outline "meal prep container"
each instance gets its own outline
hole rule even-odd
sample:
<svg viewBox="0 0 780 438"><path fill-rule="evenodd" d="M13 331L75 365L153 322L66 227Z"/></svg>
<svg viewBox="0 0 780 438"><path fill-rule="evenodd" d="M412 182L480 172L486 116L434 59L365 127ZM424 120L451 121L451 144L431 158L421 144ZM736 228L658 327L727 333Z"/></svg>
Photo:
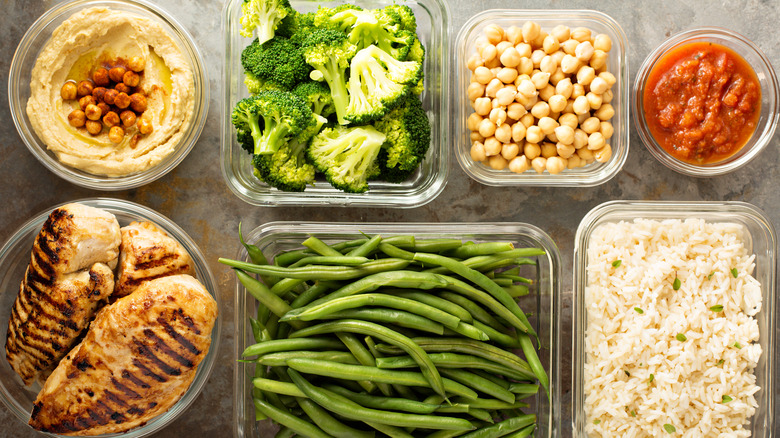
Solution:
<svg viewBox="0 0 780 438"><path fill-rule="evenodd" d="M675 35L665 41L647 57L638 71L633 88L633 114L640 138L652 155L667 167L680 173L696 177L710 177L729 173L745 165L763 151L772 139L780 116L780 91L776 74L769 60L754 43L738 33L722 28L709 27L689 30ZM657 143L650 131L644 116L644 103L643 98L648 77L658 61L675 48L692 42L709 42L718 44L731 49L742 57L754 70L761 89L761 112L753 135L737 153L725 160L716 163L697 165L684 162L672 156Z"/></svg>
<svg viewBox="0 0 780 438"><path fill-rule="evenodd" d="M345 193L334 188L320 176L314 187L308 186L304 192L284 192L271 187L254 176L250 154L243 150L236 139L235 129L231 122L231 114L236 102L250 96L244 84L244 72L240 62L241 52L253 39L240 36L241 0L227 0L223 12L223 29L225 37L224 82L221 153L222 173L231 191L244 201L254 205L343 206L413 208L429 203L444 189L449 171L449 143L450 135L449 84L450 66L449 47L449 14L446 0L413 0L402 2L413 9L416 19L418 37L425 47L424 76L425 89L420 97L431 124L431 144L426 157L417 170L407 181L397 184L378 181L370 183L368 192L357 194ZM290 5L300 13L316 11L318 7L334 7L345 2L341 1L291 0ZM366 9L380 8L395 3L391 0L352 2Z"/></svg>
<svg viewBox="0 0 780 438"><path fill-rule="evenodd" d="M744 243L747 251L755 255L755 267L753 275L761 284L763 298L761 311L756 315L760 334L759 342L763 351L754 373L756 377L756 384L762 388L755 396L759 406L748 427L754 438L773 436L774 427L774 364L776 327L775 316L776 292L776 254L778 241L774 228L766 214L750 204L739 202L673 202L651 201L612 201L597 206L583 218L576 232L574 254L574 289L573 330L575 334L573 349L572 419L575 437L586 437L585 393L584 389L585 339L587 320L585 305L587 250L593 232L600 224L624 221L632 221L636 218L657 220L699 218L711 223L724 222L741 224L745 229Z"/></svg>
<svg viewBox="0 0 780 438"><path fill-rule="evenodd" d="M191 404L202 390L214 365L219 345L223 307L220 301L217 284L208 266L206 259L191 238L178 226L169 219L146 207L127 201L105 198L92 198L73 201L86 205L103 209L115 215L120 225L124 226L133 221L149 220L181 244L193 259L196 277L216 299L219 313L211 335L211 345L207 354L199 366L193 382L178 402L167 411L154 418L142 426L133 429L124 434L100 435L98 436L121 436L125 438L134 438L148 436L162 429L182 414ZM29 263L34 240L53 209L65 204L61 204L52 207L37 215L22 225L0 249L0 337L4 346L10 315L25 271ZM20 422L28 423L33 403L41 386L37 383L30 387L26 387L7 362L3 354L0 364L0 399Z"/></svg>
<svg viewBox="0 0 780 438"><path fill-rule="evenodd" d="M147 184L165 175L180 163L195 145L205 124L209 101L209 84L204 63L192 37L178 21L157 6L144 0L79 0L59 3L32 24L21 40L11 62L8 86L8 94L12 117L20 136L28 148L43 165L58 176L74 184L91 189L107 191L131 189ZM61 163L36 134L27 115L26 108L30 93L30 83L33 68L39 53L51 37L53 31L74 13L96 6L132 13L156 21L172 37L192 68L194 83L194 110L190 124L175 150L158 164L141 172L117 177L94 175Z"/></svg>
<svg viewBox="0 0 780 438"><path fill-rule="evenodd" d="M538 415L536 437L557 437L561 435L560 327L560 284L561 264L559 250L549 236L535 226L521 223L498 223L494 224L476 223L319 223L273 222L259 227L245 235L246 241L259 247L270 262L282 251L301 248L301 242L312 235L328 243L365 237L361 233L386 236L411 234L419 238L457 238L466 241L511 241L518 247L540 247L548 254L537 258L538 265L525 275L534 278L536 287L531 287L531 293L520 302L522 308L533 315L530 319L540 337L543 347L539 352L540 358L549 375L551 400L541 391L532 398L527 399L532 406L524 411ZM277 429L270 421L257 422L250 392L254 364L237 362L234 377L234 409L235 437L272 437ZM257 308L255 299L236 280L235 311L235 357L239 359L245 348L255 343L248 317L255 317ZM250 261L246 251L242 246L236 255L237 260Z"/></svg>
<svg viewBox="0 0 780 438"><path fill-rule="evenodd" d="M618 23L607 15L597 11L585 10L542 10L494 9L484 11L470 18L461 28L456 38L452 57L454 61L454 77L452 94L454 98L453 108L455 133L453 138L454 154L465 173L480 183L491 186L548 186L563 187L568 186L585 187L599 185L609 180L619 172L627 158L629 142L628 89L628 44L627 37ZM608 55L607 69L618 80L612 88L614 95L612 102L616 115L610 120L614 127L614 134L607 142L612 147L612 158L605 163L595 162L576 169L566 169L559 174L538 173L531 169L519 175L508 170L495 170L484 164L472 160L470 153L471 143L466 119L473 111L467 92L471 74L466 63L469 57L476 52L476 43L487 25L496 24L505 29L513 25L520 27L527 21L536 21L546 32L558 25L565 25L571 28L586 27L595 34L606 34L612 39L612 48Z"/></svg>

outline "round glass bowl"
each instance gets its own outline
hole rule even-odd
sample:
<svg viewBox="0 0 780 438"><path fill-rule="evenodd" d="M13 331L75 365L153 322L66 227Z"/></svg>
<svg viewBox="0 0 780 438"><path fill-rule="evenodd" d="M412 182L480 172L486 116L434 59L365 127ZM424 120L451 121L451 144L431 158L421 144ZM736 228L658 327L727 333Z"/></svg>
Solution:
<svg viewBox="0 0 780 438"><path fill-rule="evenodd" d="M115 215L120 225L124 226L133 221L147 220L152 222L183 246L193 260L196 278L203 284L216 300L219 311L211 336L211 345L207 354L199 366L193 382L178 402L167 411L154 418L142 426L133 429L120 435L125 438L136 438L150 435L162 429L182 414L192 403L203 388L213 368L218 352L223 308L221 304L216 282L208 266L206 259L192 239L178 226L169 219L146 207L127 201L104 198L91 198L72 201L105 210ZM21 226L0 249L0 339L5 343L11 310L19 290L19 286L30 260L30 255L34 240L52 210L64 204L60 204L38 214ZM24 423L29 421L31 409L41 385L35 384L31 387L26 387L9 365L3 354L0 364L0 399L14 416Z"/></svg>
<svg viewBox="0 0 780 438"><path fill-rule="evenodd" d="M454 155L464 172L478 182L491 186L528 186L587 187L599 185L611 179L620 171L627 158L629 145L628 81L628 40L620 25L611 17L598 11L584 10L543 10L494 9L484 11L470 18L461 28L455 41L452 59L457 60L454 68L453 97ZM594 34L607 34L613 43L608 53L607 70L615 76L616 82L611 88L614 96L611 102L615 112L611 120L615 133L606 141L612 147L612 157L603 163L595 162L573 169L564 169L560 174L551 174L546 171L540 174L531 169L521 173L514 173L507 169L496 170L487 165L473 160L470 154L471 144L467 120L474 111L467 94L471 73L467 66L467 61L477 50L477 42L484 34L485 27L494 23L506 29L512 26L522 27L526 21L533 21L539 24L543 31L549 32L559 24L574 29L580 27L588 28Z"/></svg>
<svg viewBox="0 0 780 438"><path fill-rule="evenodd" d="M207 74L202 58L190 34L172 17L152 3L142 0L78 0L71 2L64 2L51 9L34 22L22 38L11 62L8 86L8 93L12 118L23 141L36 158L46 167L58 176L76 185L97 190L122 190L138 187L162 177L182 161L194 146L203 129L208 111L209 93ZM174 150L154 166L142 171L122 176L104 176L92 174L63 164L36 134L26 112L27 102L30 97L30 85L33 67L42 48L46 45L56 28L73 14L92 7L104 7L137 15L157 22L174 41L192 70L194 83L193 102L193 112L187 125L180 128L185 132Z"/></svg>
<svg viewBox="0 0 780 438"><path fill-rule="evenodd" d="M777 78L770 62L756 45L741 35L726 29L712 27L692 29L675 35L664 42L647 57L639 70L634 83L633 113L639 136L652 155L667 167L680 173L696 177L710 177L725 174L741 167L753 159L765 148L772 138L780 116L780 98ZM646 83L651 72L658 62L669 52L683 45L698 42L708 42L727 47L742 57L753 69L759 82L761 93L761 112L753 135L739 151L726 159L712 164L690 164L673 157L659 145L649 130L644 111L644 96Z"/></svg>

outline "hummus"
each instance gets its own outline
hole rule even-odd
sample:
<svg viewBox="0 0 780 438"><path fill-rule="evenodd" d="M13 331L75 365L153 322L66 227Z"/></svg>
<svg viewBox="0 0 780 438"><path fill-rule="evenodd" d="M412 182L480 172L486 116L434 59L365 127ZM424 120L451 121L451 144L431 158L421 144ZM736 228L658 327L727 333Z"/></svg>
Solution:
<svg viewBox="0 0 780 438"><path fill-rule="evenodd" d="M140 172L158 164L175 150L191 125L194 111L194 83L192 70L181 50L161 25L154 21L132 13L104 8L90 8L72 15L56 29L40 54L32 71L31 94L27 104L27 114L37 135L63 164L97 175L122 176ZM78 101L64 101L60 94L61 86L68 81L81 81L90 78L93 71L101 66L101 62L111 59L128 59L139 56L146 62L139 87L146 96L148 105L143 114L152 120L153 129L151 133L132 138L138 132L135 126L128 128L127 134L120 143L112 143L108 137L108 129L94 136L69 124L67 115L79 108Z"/></svg>

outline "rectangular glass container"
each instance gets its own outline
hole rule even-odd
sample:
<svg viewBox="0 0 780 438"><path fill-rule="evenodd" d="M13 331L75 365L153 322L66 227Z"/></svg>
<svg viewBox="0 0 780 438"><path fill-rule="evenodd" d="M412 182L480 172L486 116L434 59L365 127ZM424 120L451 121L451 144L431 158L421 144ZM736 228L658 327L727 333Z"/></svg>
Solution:
<svg viewBox="0 0 780 438"><path fill-rule="evenodd" d="M543 10L494 9L484 11L470 18L461 28L456 38L453 50L454 74L452 91L453 97L454 156L466 174L480 183L491 186L570 186L583 187L599 185L614 177L621 169L628 155L629 137L628 86L629 82L628 61L628 40L620 25L612 18L598 11L584 10ZM540 24L542 30L549 31L557 25L565 25L571 28L586 27L596 34L606 34L612 39L612 48L608 55L607 69L618 79L612 89L614 96L612 103L616 114L611 120L615 134L607 141L612 147L612 157L605 163L596 162L574 169L566 169L558 174L538 173L531 169L519 175L508 170L496 170L472 159L470 155L471 143L466 120L473 110L467 95L471 74L466 62L476 51L476 43L487 25L496 24L505 29L511 26L522 27L527 20Z"/></svg>
<svg viewBox="0 0 780 438"><path fill-rule="evenodd" d="M755 255L755 267L753 275L760 283L763 297L761 310L755 317L758 323L760 336L759 341L763 352L754 373L756 377L756 384L762 388L755 396L759 405L754 416L750 419L749 429L756 438L773 436L773 413L775 336L776 264L777 236L767 215L750 204L738 202L613 201L598 205L584 217L580 224L575 238L574 259L574 288L573 329L575 336L573 351L572 420L575 437L586 437L585 427L586 417L585 410L584 367L586 358L585 347L585 334L588 321L585 306L587 250L593 232L600 224L624 221L632 221L636 218L656 220L700 218L710 223L737 223L745 228L744 244L748 252Z"/></svg>
<svg viewBox="0 0 780 438"><path fill-rule="evenodd" d="M368 192L355 194L342 192L332 187L322 178L318 178L314 187L308 186L304 192L284 192L268 186L253 175L250 155L238 144L231 120L232 109L238 101L249 96L244 82L244 74L240 59L242 50L253 40L240 35L241 0L227 0L223 10L223 29L225 46L221 149L222 173L230 190L241 199L253 205L280 206L346 206L411 208L423 205L434 199L444 188L449 170L449 134L450 130L449 91L450 60L449 55L449 14L446 2L442 0L412 0L404 2L415 12L418 37L426 50L424 65L424 90L420 97L431 124L431 144L426 157L412 176L402 183L370 182ZM316 11L318 7L334 7L346 2L342 1L293 0L289 2L296 11L303 13ZM395 3L391 0L371 0L352 3L367 9L380 8Z"/></svg>
<svg viewBox="0 0 780 438"><path fill-rule="evenodd" d="M547 234L535 226L519 223L498 223L494 224L474 223L314 223L272 222L259 227L244 236L246 241L259 247L270 261L282 251L301 248L301 242L312 235L328 243L360 238L365 234L387 236L411 234L418 238L457 238L466 241L511 241L518 247L538 247L546 250L546 255L537 257L537 266L525 275L531 275L536 280L530 294L519 301L523 310L532 314L530 320L543 343L538 355L549 375L551 400L542 391L528 400L531 405L525 412L537 414L538 420L537 437L559 437L561 433L560 397L561 393L560 368L560 282L561 266L559 249ZM277 429L268 419L257 423L250 393L254 364L237 362L234 379L234 403L235 437L271 438ZM239 360L242 350L254 343L248 317L256 315L256 300L248 294L240 283L236 282L235 309L235 357ZM235 259L249 261L247 251L241 246Z"/></svg>

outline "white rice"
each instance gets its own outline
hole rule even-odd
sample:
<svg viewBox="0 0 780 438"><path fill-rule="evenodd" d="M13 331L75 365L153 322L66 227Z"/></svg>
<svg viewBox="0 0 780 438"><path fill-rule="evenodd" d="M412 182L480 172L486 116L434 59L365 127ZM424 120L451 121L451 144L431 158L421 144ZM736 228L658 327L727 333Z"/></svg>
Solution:
<svg viewBox="0 0 780 438"><path fill-rule="evenodd" d="M699 219L654 221L637 219L633 222L603 224L593 231L587 250L587 282L585 294L587 325L585 342L586 360L584 375L586 429L589 437L747 437L751 435L748 424L757 407L754 394L759 391L753 371L762 352L757 321L753 317L760 311L762 297L760 285L753 277L754 258L743 245L744 229L739 224L709 223ZM672 425L676 431L670 436L663 425ZM723 305L723 312L714 312L709 307ZM672 289L675 278L680 280L680 290ZM723 404L724 395L734 400ZM687 340L676 339L682 333Z"/></svg>

